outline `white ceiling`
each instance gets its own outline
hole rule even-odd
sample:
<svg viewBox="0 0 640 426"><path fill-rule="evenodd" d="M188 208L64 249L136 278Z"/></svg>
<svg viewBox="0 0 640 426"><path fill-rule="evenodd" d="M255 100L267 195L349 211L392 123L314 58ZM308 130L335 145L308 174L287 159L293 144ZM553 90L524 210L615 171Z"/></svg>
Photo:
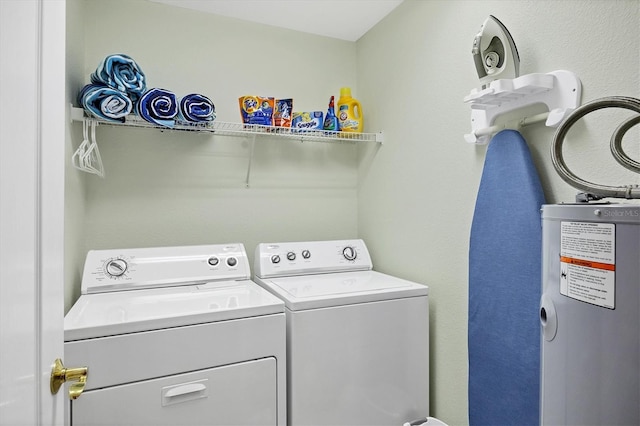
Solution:
<svg viewBox="0 0 640 426"><path fill-rule="evenodd" d="M226 16L309 33L351 41L357 40L402 2L404 0L150 0L156 2Z"/></svg>

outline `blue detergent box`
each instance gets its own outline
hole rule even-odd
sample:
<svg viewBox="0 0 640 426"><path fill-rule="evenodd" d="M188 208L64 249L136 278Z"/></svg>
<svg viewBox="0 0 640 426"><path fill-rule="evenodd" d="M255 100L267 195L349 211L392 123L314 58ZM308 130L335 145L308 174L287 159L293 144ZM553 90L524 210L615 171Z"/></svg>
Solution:
<svg viewBox="0 0 640 426"><path fill-rule="evenodd" d="M273 125L274 97L247 96L243 96L239 98L240 113L244 124L251 124L269 126Z"/></svg>
<svg viewBox="0 0 640 426"><path fill-rule="evenodd" d="M291 126L296 131L308 131L323 130L323 111L314 111L312 112L294 112L292 121Z"/></svg>

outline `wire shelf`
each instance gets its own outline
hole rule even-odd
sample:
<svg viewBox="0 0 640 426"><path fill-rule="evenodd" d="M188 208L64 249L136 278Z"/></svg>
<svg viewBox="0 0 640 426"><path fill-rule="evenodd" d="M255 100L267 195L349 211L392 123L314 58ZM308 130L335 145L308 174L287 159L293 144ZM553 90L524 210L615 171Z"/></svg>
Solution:
<svg viewBox="0 0 640 426"><path fill-rule="evenodd" d="M303 130L282 127L246 124L217 121L194 123L177 121L174 127L162 127L146 121L137 115L131 114L127 116L124 122L114 122L87 116L83 108L71 107L71 118L75 121L94 121L102 125L125 127L149 128L164 131L185 131L206 132L224 136L237 136L241 137L254 136L273 136L288 139L297 140L301 142L350 143L373 142L382 144L383 140L383 133L350 133L337 131Z"/></svg>

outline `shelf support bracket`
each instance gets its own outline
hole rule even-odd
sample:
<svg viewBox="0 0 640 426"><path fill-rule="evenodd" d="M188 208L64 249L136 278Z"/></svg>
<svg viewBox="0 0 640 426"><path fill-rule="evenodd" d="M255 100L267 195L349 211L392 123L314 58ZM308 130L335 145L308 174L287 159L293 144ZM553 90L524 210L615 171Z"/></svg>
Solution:
<svg viewBox="0 0 640 426"><path fill-rule="evenodd" d="M249 158L247 167L247 171L245 180L245 184L246 188L250 188L250 181L251 171L254 153L255 142L256 138L256 134L250 134L252 135L248 135L249 149Z"/></svg>

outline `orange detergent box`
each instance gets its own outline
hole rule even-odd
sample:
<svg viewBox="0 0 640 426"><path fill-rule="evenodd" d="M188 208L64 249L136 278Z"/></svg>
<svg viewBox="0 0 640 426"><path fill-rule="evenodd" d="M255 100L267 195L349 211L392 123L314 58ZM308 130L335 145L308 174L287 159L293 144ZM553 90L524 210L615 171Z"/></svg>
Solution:
<svg viewBox="0 0 640 426"><path fill-rule="evenodd" d="M292 119L293 99L275 99L275 108L273 117L274 125L281 127L291 127Z"/></svg>

